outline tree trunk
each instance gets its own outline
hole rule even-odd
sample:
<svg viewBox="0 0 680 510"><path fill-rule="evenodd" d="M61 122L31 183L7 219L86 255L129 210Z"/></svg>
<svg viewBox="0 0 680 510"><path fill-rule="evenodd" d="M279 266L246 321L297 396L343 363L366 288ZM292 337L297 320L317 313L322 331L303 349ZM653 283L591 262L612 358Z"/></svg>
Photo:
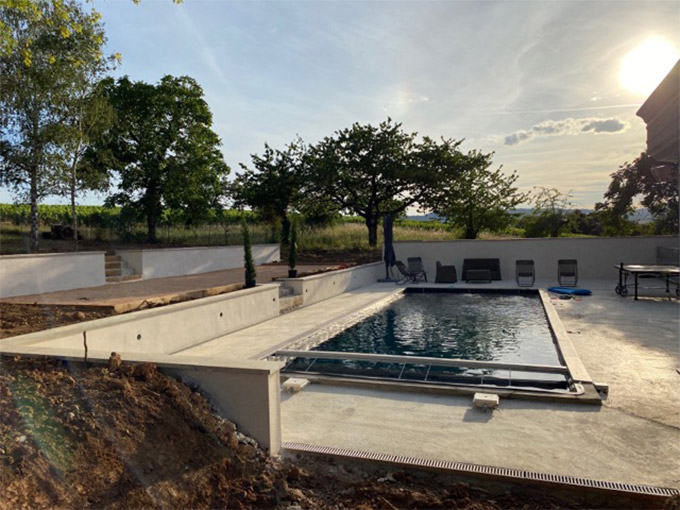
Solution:
<svg viewBox="0 0 680 510"><path fill-rule="evenodd" d="M30 252L38 252L39 238L39 227L38 206L37 202L38 198L37 168L31 169L30 190L31 222L30 243Z"/></svg>
<svg viewBox="0 0 680 510"><path fill-rule="evenodd" d="M379 221L377 216L373 217L365 217L365 222L368 229L368 234L369 246L374 249L377 245L378 239L378 225Z"/></svg>
<svg viewBox="0 0 680 510"><path fill-rule="evenodd" d="M154 244L158 242L156 230L157 224L157 220L155 211L149 211L147 214L147 242Z"/></svg>
<svg viewBox="0 0 680 510"><path fill-rule="evenodd" d="M78 244L78 217L76 205L76 172L75 167L72 170L70 186L71 209L72 215L72 225L74 240L74 251L77 252L79 247Z"/></svg>

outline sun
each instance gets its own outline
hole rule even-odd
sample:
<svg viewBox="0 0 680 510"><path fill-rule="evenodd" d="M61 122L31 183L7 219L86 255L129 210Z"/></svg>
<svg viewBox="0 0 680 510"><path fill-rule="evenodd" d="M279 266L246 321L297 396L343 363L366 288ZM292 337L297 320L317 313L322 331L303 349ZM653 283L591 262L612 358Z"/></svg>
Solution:
<svg viewBox="0 0 680 510"><path fill-rule="evenodd" d="M619 80L622 87L631 92L642 95L647 96L652 92L670 70L680 57L680 53L674 45L662 38L649 38L639 44L625 55L621 61L619 76Z"/></svg>

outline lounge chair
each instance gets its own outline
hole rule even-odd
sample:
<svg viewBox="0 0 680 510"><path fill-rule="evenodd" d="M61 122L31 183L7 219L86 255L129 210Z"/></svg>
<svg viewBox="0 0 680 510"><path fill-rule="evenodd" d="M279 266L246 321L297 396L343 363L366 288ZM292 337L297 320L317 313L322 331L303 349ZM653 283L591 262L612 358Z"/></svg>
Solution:
<svg viewBox="0 0 680 510"><path fill-rule="evenodd" d="M422 259L419 257L407 257L408 270L413 273L421 274L425 282L427 282L427 277L426 272L423 265Z"/></svg>
<svg viewBox="0 0 680 510"><path fill-rule="evenodd" d="M516 260L516 277L517 285L521 287L530 287L534 285L535 281L535 275L534 260ZM526 282L528 278L530 281Z"/></svg>
<svg viewBox="0 0 680 510"><path fill-rule="evenodd" d="M440 261L436 261L436 270L435 283L453 283L457 282L457 275L455 265L442 265Z"/></svg>
<svg viewBox="0 0 680 510"><path fill-rule="evenodd" d="M424 280L424 274L410 271L401 261L396 261L395 264L397 268L402 275L402 278L396 282L398 284L410 282L411 283L417 283Z"/></svg>
<svg viewBox="0 0 680 510"><path fill-rule="evenodd" d="M558 281L560 286L576 287L578 280L577 260L573 259L560 259L558 262Z"/></svg>

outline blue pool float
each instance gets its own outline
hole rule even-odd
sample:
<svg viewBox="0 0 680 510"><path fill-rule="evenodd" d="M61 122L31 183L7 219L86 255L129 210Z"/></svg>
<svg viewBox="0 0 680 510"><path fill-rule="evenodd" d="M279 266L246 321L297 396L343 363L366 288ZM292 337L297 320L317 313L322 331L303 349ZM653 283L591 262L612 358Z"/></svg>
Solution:
<svg viewBox="0 0 680 510"><path fill-rule="evenodd" d="M576 288L560 287L551 287L547 290L558 294L577 295L587 296L592 294L591 290L585 289Z"/></svg>

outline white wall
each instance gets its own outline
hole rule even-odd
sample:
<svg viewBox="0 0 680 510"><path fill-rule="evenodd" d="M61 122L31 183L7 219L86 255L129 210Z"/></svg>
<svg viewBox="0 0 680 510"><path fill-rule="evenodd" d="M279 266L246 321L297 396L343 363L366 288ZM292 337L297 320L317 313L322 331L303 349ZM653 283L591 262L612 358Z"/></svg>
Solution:
<svg viewBox="0 0 680 510"><path fill-rule="evenodd" d="M578 263L579 279L617 278L617 273L613 266L621 262L632 263L656 263L656 250L657 246L678 247L679 239L675 236L657 236L651 237L595 238L556 238L489 240L421 241L395 242L396 258L405 262L408 257L420 256L428 273L428 280L434 282L437 260L446 265L456 265L459 281L462 277L463 258L500 258L502 280L511 280L515 279L515 261L519 259L532 259L535 263L536 276L538 280L554 280L557 284L557 260L562 259L576 259Z"/></svg>
<svg viewBox="0 0 680 510"><path fill-rule="evenodd" d="M134 268L137 274L142 274L144 279L156 278L201 273L243 267L244 261L244 255L243 246L220 246L218 247L202 247L176 248L152 250L121 250L117 252L130 267ZM255 264L259 264L280 261L279 244L252 245L252 253Z"/></svg>
<svg viewBox="0 0 680 510"><path fill-rule="evenodd" d="M384 263L379 262L378 262L301 278L285 278L276 280L285 286L292 288L295 294L303 296L303 305L306 306L338 295L351 290L374 283L384 274Z"/></svg>
<svg viewBox="0 0 680 510"><path fill-rule="evenodd" d="M79 288L105 285L105 271L104 252L81 252L79 253L46 254L12 255L0 256L0 297L6 297L42 293Z"/></svg>
<svg viewBox="0 0 680 510"><path fill-rule="evenodd" d="M229 293L117 316L109 317L15 337L4 340L2 346L23 345L52 347L70 349L83 349L85 334L89 351L169 354L264 321L279 315L278 284L269 284Z"/></svg>

